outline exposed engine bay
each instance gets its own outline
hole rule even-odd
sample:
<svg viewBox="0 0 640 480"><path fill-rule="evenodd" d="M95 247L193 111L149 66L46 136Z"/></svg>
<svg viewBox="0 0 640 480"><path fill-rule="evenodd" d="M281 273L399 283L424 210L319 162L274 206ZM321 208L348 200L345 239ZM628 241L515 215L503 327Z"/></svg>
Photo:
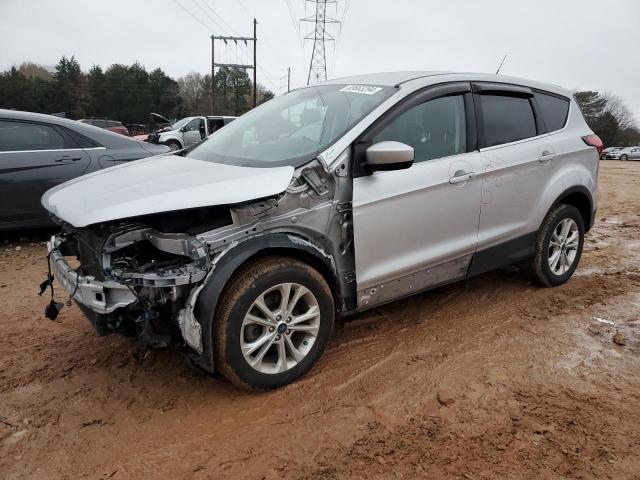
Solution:
<svg viewBox="0 0 640 480"><path fill-rule="evenodd" d="M304 255L311 254L325 264L327 271L348 283L354 272L350 203L335 197L336 190L350 193L350 189L336 189L336 183L349 180L328 173L318 164L296 171L288 188L282 194L236 205L207 207L161 213L96 224L79 229L61 221L62 233L52 238L50 245L50 261L54 275L89 318L99 334L118 333L134 338L145 348L161 348L177 342L186 346L191 357L206 368L211 364L206 325L214 313L202 308L199 297L206 285L217 282L222 286L225 279L215 279L220 264L227 263L236 258L258 255L269 247L272 238L283 238ZM337 298L355 297L355 284L352 295L339 294ZM331 251L330 245L336 245L339 251ZM330 242L326 240L328 236L337 237ZM207 356L203 362L196 357ZM220 289L216 288L216 299Z"/></svg>

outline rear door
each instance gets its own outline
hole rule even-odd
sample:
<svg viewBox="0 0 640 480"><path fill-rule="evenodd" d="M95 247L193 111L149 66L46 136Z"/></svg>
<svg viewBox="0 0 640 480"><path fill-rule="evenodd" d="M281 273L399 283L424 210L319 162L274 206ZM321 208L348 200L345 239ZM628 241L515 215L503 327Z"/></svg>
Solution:
<svg viewBox="0 0 640 480"><path fill-rule="evenodd" d="M370 174L354 171L353 192L353 215L358 303L360 308L368 307L455 279L464 277L472 255L476 249L481 193L481 156L476 150L473 103L468 82L431 87L415 94L385 116L356 143L354 163L364 163L366 147L382 141L398 141L414 147L416 160L408 170L380 171Z"/></svg>
<svg viewBox="0 0 640 480"><path fill-rule="evenodd" d="M48 220L48 213L41 207L40 200L43 193L52 187L83 174L90 162L89 157L64 130L51 124L20 121L0 118L0 223L11 224L37 225Z"/></svg>
<svg viewBox="0 0 640 480"><path fill-rule="evenodd" d="M478 138L482 160L483 178L478 250L481 251L511 242L528 247L527 235L534 235L536 228L531 226L539 196L555 167L554 161L558 154L557 147L547 135L540 115L536 115L537 108L534 99L534 91L525 87L495 83L473 83L474 94L478 123ZM501 257L512 255L506 251L499 251ZM521 253L513 252L515 258ZM471 273L480 273L475 269Z"/></svg>

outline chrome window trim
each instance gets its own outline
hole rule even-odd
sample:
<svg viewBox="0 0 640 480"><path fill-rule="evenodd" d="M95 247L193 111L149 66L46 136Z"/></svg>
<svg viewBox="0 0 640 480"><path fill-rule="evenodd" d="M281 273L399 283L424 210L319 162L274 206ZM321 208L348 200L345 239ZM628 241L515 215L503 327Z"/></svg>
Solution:
<svg viewBox="0 0 640 480"><path fill-rule="evenodd" d="M106 147L92 147L90 148L71 148L53 149L31 150L6 151L0 151L0 154L19 153L29 153L46 152L69 151L77 151L100 150L106 150Z"/></svg>

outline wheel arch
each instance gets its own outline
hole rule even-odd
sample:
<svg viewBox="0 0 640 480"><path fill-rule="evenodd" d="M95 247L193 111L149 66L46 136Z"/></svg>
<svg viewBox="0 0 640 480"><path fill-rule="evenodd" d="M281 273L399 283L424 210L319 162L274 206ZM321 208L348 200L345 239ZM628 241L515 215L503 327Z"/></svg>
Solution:
<svg viewBox="0 0 640 480"><path fill-rule="evenodd" d="M341 297L335 265L332 256L317 242L299 235L290 233L274 233L265 235L253 237L228 250L216 263L202 290L199 295L196 303L195 316L202 328L203 351L201 355L191 351L190 355L198 366L210 372L214 371L212 334L213 330L213 319L221 299L230 280L246 266L265 257L274 256L283 256L297 259L308 264L317 270L324 277L332 292L336 306L341 305Z"/></svg>
<svg viewBox="0 0 640 480"><path fill-rule="evenodd" d="M178 145L180 150L181 148L182 150L183 146L182 144L178 139L174 138L168 138L168 139L161 141L160 144L168 146L172 143L174 143Z"/></svg>
<svg viewBox="0 0 640 480"><path fill-rule="evenodd" d="M589 231L593 225L595 212L593 210L593 199L590 191L585 186L575 186L566 190L558 197L549 210L550 211L557 207L558 205L563 204L574 206L580 212L584 222L585 232Z"/></svg>

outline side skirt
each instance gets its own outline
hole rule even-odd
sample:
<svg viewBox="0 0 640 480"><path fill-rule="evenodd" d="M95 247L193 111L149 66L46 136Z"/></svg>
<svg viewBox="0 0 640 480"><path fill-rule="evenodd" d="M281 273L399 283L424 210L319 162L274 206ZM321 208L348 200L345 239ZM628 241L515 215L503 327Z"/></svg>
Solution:
<svg viewBox="0 0 640 480"><path fill-rule="evenodd" d="M458 280L465 278L471 259L471 254L466 256L428 268L409 275L358 291L358 311L367 309L446 284Z"/></svg>
<svg viewBox="0 0 640 480"><path fill-rule="evenodd" d="M358 312L370 309L411 295L440 287L453 282L484 273L519 262L533 255L537 231L509 241L463 257L387 282L365 289L358 291Z"/></svg>
<svg viewBox="0 0 640 480"><path fill-rule="evenodd" d="M533 255L537 232L533 232L528 234L489 248L476 252L471 261L467 275L469 277L481 274L519 262Z"/></svg>

